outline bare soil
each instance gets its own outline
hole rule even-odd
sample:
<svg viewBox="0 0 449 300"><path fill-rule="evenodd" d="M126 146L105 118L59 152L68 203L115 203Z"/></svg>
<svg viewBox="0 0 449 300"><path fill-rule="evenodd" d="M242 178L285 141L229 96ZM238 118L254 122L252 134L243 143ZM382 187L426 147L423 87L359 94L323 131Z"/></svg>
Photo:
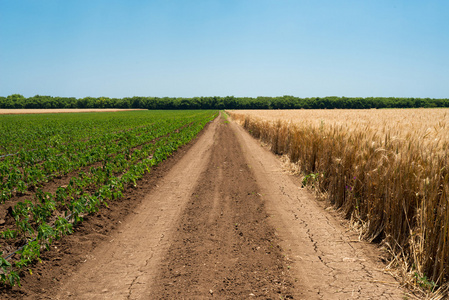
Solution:
<svg viewBox="0 0 449 300"><path fill-rule="evenodd" d="M242 299L254 297L266 299L292 299L293 281L288 271L287 263L279 246L280 240L276 237L274 228L269 224L260 188L243 154L234 132L228 124L220 123L214 137L214 144L206 168L201 175L182 215L170 243L168 251L159 266L156 278L147 293L156 299L180 299L197 298Z"/></svg>
<svg viewBox="0 0 449 300"><path fill-rule="evenodd" d="M216 119L194 142L183 148L144 178L137 189L128 189L123 200L112 203L109 208L91 216L79 226L74 234L55 243L50 251L44 253L42 261L33 268L33 275L25 274L22 288L0 290L0 298L51 299L309 299L402 299L405 293L393 278L381 271L384 266L380 259L380 251L373 246L359 241L343 226L341 221L323 208L308 191L300 188L300 181L283 170L279 160L234 123Z"/></svg>
<svg viewBox="0 0 449 300"><path fill-rule="evenodd" d="M0 115L5 114L36 114L57 113L70 113L91 112L112 112L123 111L140 110L144 110L142 109L114 109L116 108L102 109L89 108L85 109L0 109Z"/></svg>

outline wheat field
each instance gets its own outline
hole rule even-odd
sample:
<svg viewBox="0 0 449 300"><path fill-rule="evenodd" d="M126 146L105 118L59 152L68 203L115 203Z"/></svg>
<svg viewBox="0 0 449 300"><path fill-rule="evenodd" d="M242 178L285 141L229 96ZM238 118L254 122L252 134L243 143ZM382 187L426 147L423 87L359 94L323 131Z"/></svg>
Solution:
<svg viewBox="0 0 449 300"><path fill-rule="evenodd" d="M449 109L402 109L372 110L232 110L226 112L254 136L269 144L274 153L287 156L299 169L304 176L304 183L311 185L349 218L362 225L364 238L387 246L392 254L392 261L401 262L403 275L430 289L447 284L449 277L449 162L448 158L449 140Z"/></svg>

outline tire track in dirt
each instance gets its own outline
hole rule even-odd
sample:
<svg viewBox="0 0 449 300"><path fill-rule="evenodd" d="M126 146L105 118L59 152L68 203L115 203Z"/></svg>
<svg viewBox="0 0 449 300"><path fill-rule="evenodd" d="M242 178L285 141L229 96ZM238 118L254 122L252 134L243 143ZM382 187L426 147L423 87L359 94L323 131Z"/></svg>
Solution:
<svg viewBox="0 0 449 300"><path fill-rule="evenodd" d="M126 218L122 224L108 241L99 246L89 255L89 259L79 268L77 272L63 283L54 299L149 299L144 296L147 284L152 281L159 263L170 243L172 231L199 177L206 167L219 120L215 120L208 129L176 165L161 180L158 186L147 195L140 206Z"/></svg>
<svg viewBox="0 0 449 300"><path fill-rule="evenodd" d="M260 146L260 142L251 137L244 129L232 121L231 125L242 147L244 155L252 169L258 182L261 187L267 210L271 222L282 240L281 245L291 262L292 270L292 275L296 278L295 299L404 299L404 291L400 289L398 284L393 277L380 271L385 267L380 261L379 252L373 246L362 242L354 243L354 239L338 221L320 206L309 192L299 187L300 183L298 178L287 174L282 168L279 159L272 153Z"/></svg>
<svg viewBox="0 0 449 300"><path fill-rule="evenodd" d="M255 178L248 166L234 133L228 124L222 123L219 127L206 170L201 176L185 210L181 217L177 232L173 237L168 251L160 266L160 272L147 294L153 299L203 299L207 298L234 299L260 298L265 299L291 299L292 280L288 273L286 262L278 245L279 241L272 226L268 224L265 207Z"/></svg>

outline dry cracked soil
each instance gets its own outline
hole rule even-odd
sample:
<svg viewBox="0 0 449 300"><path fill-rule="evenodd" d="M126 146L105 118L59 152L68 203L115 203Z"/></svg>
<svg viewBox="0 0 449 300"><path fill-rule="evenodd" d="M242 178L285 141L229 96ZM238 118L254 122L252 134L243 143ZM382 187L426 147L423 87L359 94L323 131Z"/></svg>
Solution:
<svg viewBox="0 0 449 300"><path fill-rule="evenodd" d="M42 261L33 267L33 274L24 274L21 288L1 289L0 296L6 299L268 299L404 299L405 292L391 276L384 273L378 250L374 246L355 240L354 235L341 224L345 223L319 205L311 194L300 187L300 180L284 171L279 160L234 122L218 118L207 126L197 138L144 177L137 188L126 190L124 199L113 203L96 214L90 216L76 230L74 234L54 243L51 249L43 254Z"/></svg>

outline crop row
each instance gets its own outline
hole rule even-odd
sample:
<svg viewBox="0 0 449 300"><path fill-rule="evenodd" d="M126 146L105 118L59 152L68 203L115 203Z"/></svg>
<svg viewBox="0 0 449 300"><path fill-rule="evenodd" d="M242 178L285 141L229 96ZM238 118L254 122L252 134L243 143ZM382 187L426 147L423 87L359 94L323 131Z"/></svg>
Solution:
<svg viewBox="0 0 449 300"><path fill-rule="evenodd" d="M1 281L12 285L19 282L19 275L21 271L39 258L43 248L48 248L52 241L72 232L73 226L82 221L84 215L98 211L102 205L106 205L110 201L120 198L125 188L130 185L135 186L140 178L154 166L165 159L180 146L190 141L204 126L208 122L216 117L216 112L206 111L207 112L185 114L176 118L170 118L165 122L160 122L158 132L148 135L142 131L137 140L131 139L129 143L120 144L119 150L113 144L105 144L106 148L112 147L115 151L109 152L104 152L99 148L101 164L93 166L85 171L80 171L77 176L72 177L68 185L58 187L54 193L44 192L38 187L33 200L27 200L15 204L11 211L11 215L14 219L14 225L2 231L3 245L23 244L20 250L15 253L4 253L0 261ZM5 258L11 258L15 263L10 262Z"/></svg>
<svg viewBox="0 0 449 300"><path fill-rule="evenodd" d="M24 115L20 118L14 115L5 115L0 118L0 130L5 133L0 141L0 155L10 154L33 149L39 149L50 146L54 143L63 142L74 142L85 139L93 138L116 131L122 131L153 123L158 120L158 117L161 113L156 112L149 115L144 112L124 112L119 116L114 116L113 113L106 113L100 116L98 114L86 113L72 115L66 114L61 118L58 114Z"/></svg>
<svg viewBox="0 0 449 300"><path fill-rule="evenodd" d="M103 160L108 156L123 152L165 135L174 130L185 125L188 119L183 119L173 122L167 120L141 128L137 130L104 135L100 137L91 139L86 142L78 142L58 145L58 147L39 149L27 152L23 151L19 152L16 156L6 158L0 162L0 203L5 201L12 197L15 192L21 194L43 182L50 180L55 177L61 176L78 169Z"/></svg>

